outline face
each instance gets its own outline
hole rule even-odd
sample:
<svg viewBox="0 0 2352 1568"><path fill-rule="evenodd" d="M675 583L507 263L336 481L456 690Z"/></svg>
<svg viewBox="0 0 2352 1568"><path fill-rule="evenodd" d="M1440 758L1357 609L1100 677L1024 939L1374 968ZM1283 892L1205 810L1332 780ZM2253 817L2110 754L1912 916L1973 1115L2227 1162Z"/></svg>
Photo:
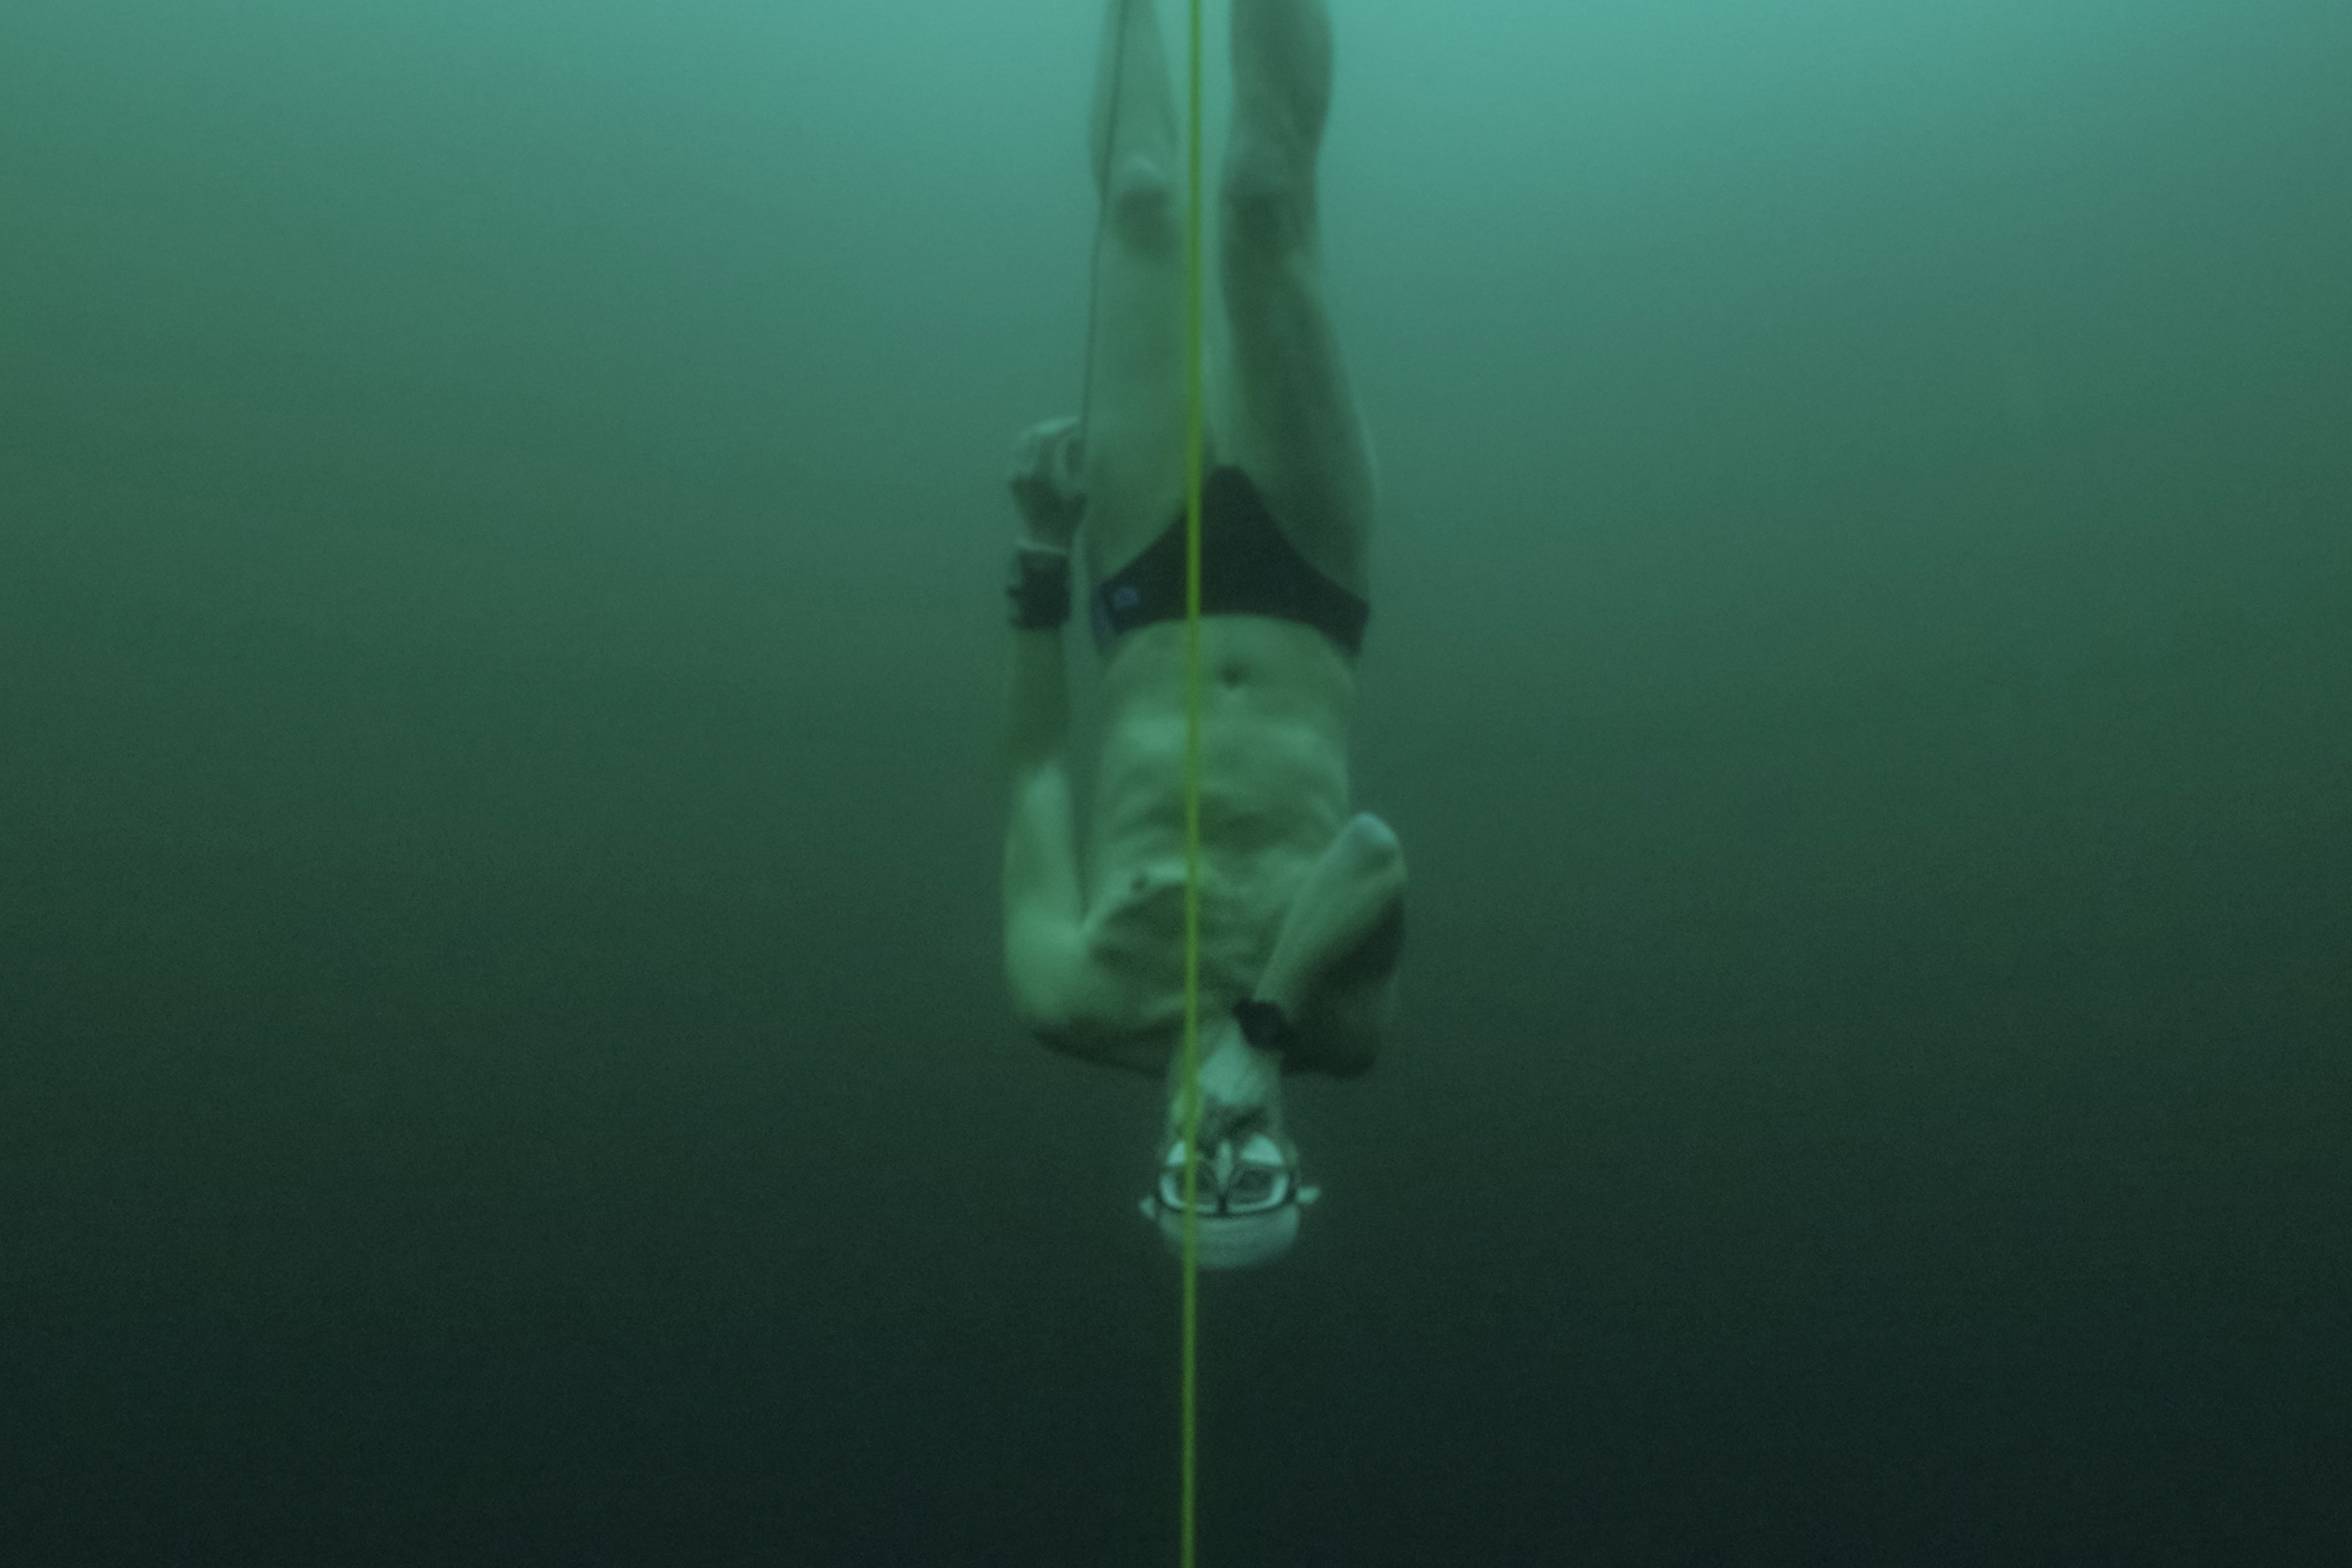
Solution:
<svg viewBox="0 0 2352 1568"><path fill-rule="evenodd" d="M1238 1216L1268 1212L1297 1200L1294 1153L1264 1131L1222 1141L1197 1166L1194 1210L1204 1215ZM1171 1146L1159 1174L1159 1199L1162 1208L1181 1214L1184 1207L1185 1159L1181 1141Z"/></svg>
<svg viewBox="0 0 2352 1568"><path fill-rule="evenodd" d="M1297 1238L1303 1208L1319 1196L1318 1189L1297 1185L1295 1149L1262 1132L1241 1139L1225 1139L1196 1167L1194 1201L1190 1218L1185 1211L1183 1145L1173 1145L1153 1193L1141 1205L1145 1216L1156 1225L1171 1255L1182 1256L1189 1239L1196 1245L1199 1268L1213 1270L1250 1268L1270 1263L1287 1254Z"/></svg>

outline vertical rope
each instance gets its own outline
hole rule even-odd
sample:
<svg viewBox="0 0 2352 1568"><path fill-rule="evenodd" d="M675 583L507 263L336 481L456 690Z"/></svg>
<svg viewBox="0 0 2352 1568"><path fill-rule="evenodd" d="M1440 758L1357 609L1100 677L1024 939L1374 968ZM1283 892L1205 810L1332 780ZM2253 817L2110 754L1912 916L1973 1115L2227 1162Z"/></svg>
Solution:
<svg viewBox="0 0 2352 1568"><path fill-rule="evenodd" d="M1102 258L1108 227L1110 174L1115 165L1118 130L1123 104L1126 48L1123 16L1113 20L1108 43L1111 52L1109 89L1104 110L1105 152L1097 181L1095 234L1089 259L1087 312L1080 405L1079 428L1082 440L1091 434L1095 363L1099 324Z"/></svg>
<svg viewBox="0 0 2352 1568"><path fill-rule="evenodd" d="M1186 354L1186 657L1184 981L1183 1061L1185 1146L1183 1245L1182 1249L1180 1568L1195 1568L1198 1424L1198 1219L1196 1209L1200 1159L1200 973L1202 733L1202 686L1201 638L1203 431L1204 423L1202 286L1202 0L1189 0L1188 220L1185 226Z"/></svg>

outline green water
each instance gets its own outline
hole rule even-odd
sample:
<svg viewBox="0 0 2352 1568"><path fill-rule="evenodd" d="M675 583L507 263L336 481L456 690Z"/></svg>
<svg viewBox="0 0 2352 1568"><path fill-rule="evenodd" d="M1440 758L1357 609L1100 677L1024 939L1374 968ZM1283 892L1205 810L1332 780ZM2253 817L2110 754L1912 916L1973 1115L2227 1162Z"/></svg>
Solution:
<svg viewBox="0 0 2352 1568"><path fill-rule="evenodd" d="M1134 1207L1157 1107L1148 1087L1051 1058L1018 1035L998 974L995 735L1004 450L1021 425L1076 405L1090 218L1080 144L1095 5L13 1L0 19L0 1562L107 1564L1140 1564L1173 1562L1174 1282ZM1292 1115L1329 1196L1284 1269L1210 1284L1204 1312L1204 1564L2288 1564L2344 1560L2352 1067L2352 10L2295 0L1431 5L1335 0L1342 62L1323 197L1328 274L1387 486L1356 755L1358 801L1397 825L1414 872L1403 1018L1377 1073L1300 1092Z"/></svg>

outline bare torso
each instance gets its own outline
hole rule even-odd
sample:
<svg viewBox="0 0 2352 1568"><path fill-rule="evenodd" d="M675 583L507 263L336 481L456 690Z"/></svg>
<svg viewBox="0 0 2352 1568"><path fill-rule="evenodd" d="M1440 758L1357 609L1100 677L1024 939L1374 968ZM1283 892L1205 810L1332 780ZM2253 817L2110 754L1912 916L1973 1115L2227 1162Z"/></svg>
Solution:
<svg viewBox="0 0 2352 1568"><path fill-rule="evenodd" d="M1250 991L1265 969L1284 918L1313 868L1349 818L1346 742L1354 673L1321 633L1297 623L1247 616L1215 616L1202 621L1201 976L1203 1014L1221 1014ZM1115 646L1106 674L1107 701L1087 857L1085 950L1105 981L1095 1015L1083 1019L1085 1054L1151 1071L1163 1064L1181 1026L1185 830L1185 636L1182 622L1162 622L1129 634Z"/></svg>

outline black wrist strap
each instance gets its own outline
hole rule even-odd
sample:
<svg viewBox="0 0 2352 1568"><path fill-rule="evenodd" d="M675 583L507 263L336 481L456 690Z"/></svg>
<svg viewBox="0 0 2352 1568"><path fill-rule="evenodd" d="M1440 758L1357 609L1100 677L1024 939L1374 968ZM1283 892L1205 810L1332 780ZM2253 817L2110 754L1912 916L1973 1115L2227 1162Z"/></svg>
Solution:
<svg viewBox="0 0 2352 1568"><path fill-rule="evenodd" d="M1236 1003L1233 1010L1247 1043L1254 1048L1279 1054L1287 1059L1295 1055L1300 1044L1299 1032L1277 1004L1246 998Z"/></svg>
<svg viewBox="0 0 2352 1568"><path fill-rule="evenodd" d="M1070 616L1071 566L1068 553L1045 548L1024 545L1016 549L1009 570L1006 587L1013 626L1022 630L1045 630L1060 627Z"/></svg>

